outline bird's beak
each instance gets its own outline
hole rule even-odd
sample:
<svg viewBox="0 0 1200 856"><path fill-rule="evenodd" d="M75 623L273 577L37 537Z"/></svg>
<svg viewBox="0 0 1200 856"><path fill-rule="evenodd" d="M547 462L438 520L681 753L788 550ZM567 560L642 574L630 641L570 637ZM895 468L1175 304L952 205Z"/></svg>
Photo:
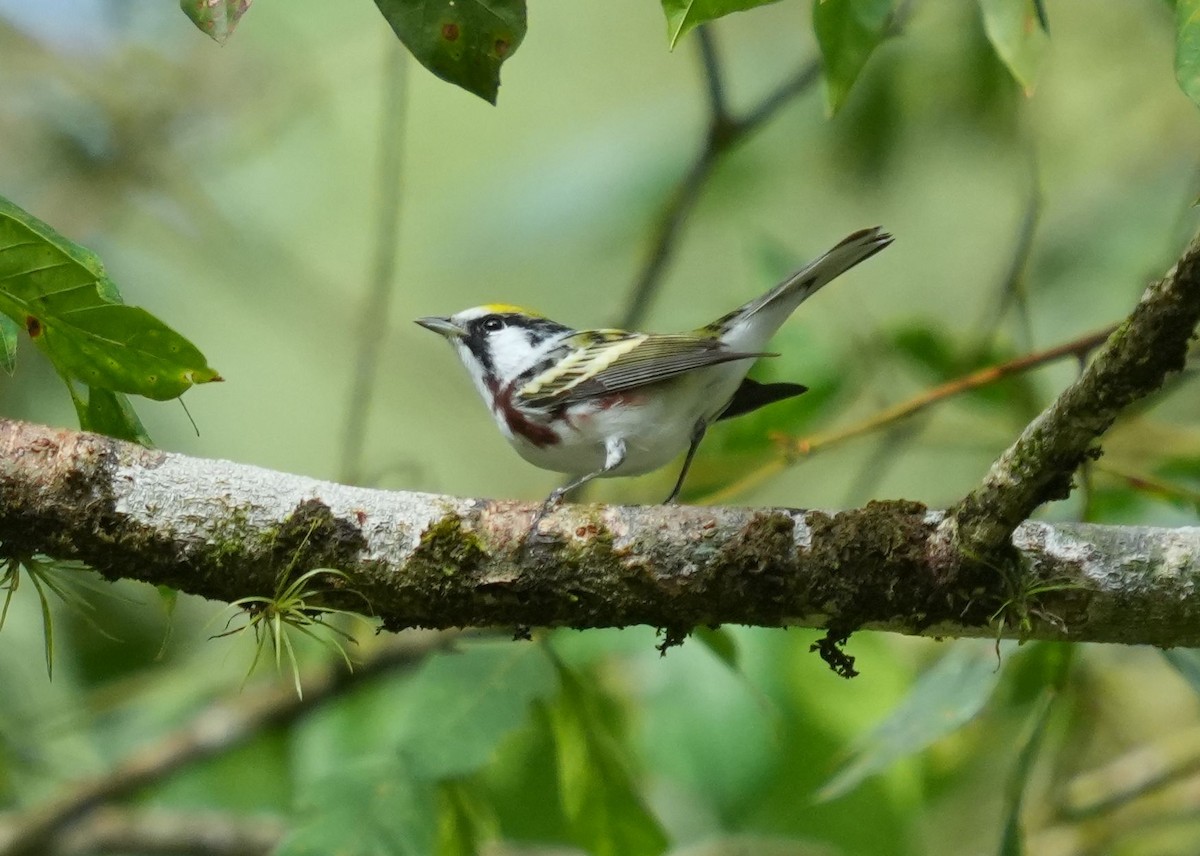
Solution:
<svg viewBox="0 0 1200 856"><path fill-rule="evenodd" d="M429 316L415 319L417 324L438 334L448 339L461 338L466 334L465 330L446 317L434 316Z"/></svg>

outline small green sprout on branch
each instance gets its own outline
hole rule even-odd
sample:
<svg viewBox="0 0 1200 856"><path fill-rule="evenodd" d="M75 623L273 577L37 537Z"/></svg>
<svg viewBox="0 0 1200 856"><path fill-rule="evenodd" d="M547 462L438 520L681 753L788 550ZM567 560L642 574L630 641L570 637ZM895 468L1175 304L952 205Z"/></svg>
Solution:
<svg viewBox="0 0 1200 856"><path fill-rule="evenodd" d="M78 613L95 631L110 639L114 638L97 625L89 613L94 610L94 604L75 590L80 572L91 570L82 562L54 560L47 557L34 555L25 557L8 557L0 560L0 590L3 594L3 604L0 608L0 631L4 627L12 601L20 586L22 573L28 578L39 599L43 625L44 653L48 676L53 677L53 657L54 649L53 618L48 593L52 593L64 604Z"/></svg>
<svg viewBox="0 0 1200 856"><path fill-rule="evenodd" d="M272 648L277 673L283 673L283 661L286 656L297 695L303 698L298 660L290 633L294 631L309 637L340 656L352 671L353 666L342 641L357 645L357 640L348 632L330 623L328 619L338 616L360 618L360 613L327 605L321 601L331 595L355 595L361 598L371 611L365 597L355 589L339 585L330 585L331 581L349 582L349 576L340 570L329 568L315 568L293 578L296 562L315 528L313 524L287 564L277 573L275 591L270 596L254 595L233 600L228 607L235 612L227 620L224 631L211 638L220 638L252 630L255 638L255 653L246 674L247 679L256 669L267 646ZM235 627L230 626L238 616L245 617L245 623Z"/></svg>

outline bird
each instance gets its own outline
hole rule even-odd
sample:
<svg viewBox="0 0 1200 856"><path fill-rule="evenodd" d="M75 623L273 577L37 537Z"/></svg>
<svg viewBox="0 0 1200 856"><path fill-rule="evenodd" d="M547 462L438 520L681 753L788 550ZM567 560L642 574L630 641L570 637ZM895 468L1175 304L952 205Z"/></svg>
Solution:
<svg viewBox="0 0 1200 856"><path fill-rule="evenodd" d="M764 294L691 332L662 334L610 329L575 329L518 306L497 303L473 307L449 316L424 316L415 322L447 339L452 345L503 434L524 460L541 468L566 474L571 478L547 497L530 528L535 533L541 519L571 491L596 478L639 475L658 469L684 453L684 462L666 503L677 499L702 439L713 422L748 413L766 405L802 394L807 388L796 383L759 383L746 376L756 359L778 355L764 350L770 339L799 305L830 281L892 244L892 236L875 227L856 231Z"/></svg>

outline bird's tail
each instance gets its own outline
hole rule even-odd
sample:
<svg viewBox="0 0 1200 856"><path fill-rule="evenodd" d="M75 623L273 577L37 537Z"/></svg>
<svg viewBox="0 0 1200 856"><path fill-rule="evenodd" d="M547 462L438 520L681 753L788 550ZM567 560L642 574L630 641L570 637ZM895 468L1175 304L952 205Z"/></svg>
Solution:
<svg viewBox="0 0 1200 856"><path fill-rule="evenodd" d="M770 291L741 308L737 314L748 318L769 308L780 312L779 324L792 313L802 302L838 276L887 247L893 240L891 235L881 231L881 226L855 231L821 256L796 272Z"/></svg>

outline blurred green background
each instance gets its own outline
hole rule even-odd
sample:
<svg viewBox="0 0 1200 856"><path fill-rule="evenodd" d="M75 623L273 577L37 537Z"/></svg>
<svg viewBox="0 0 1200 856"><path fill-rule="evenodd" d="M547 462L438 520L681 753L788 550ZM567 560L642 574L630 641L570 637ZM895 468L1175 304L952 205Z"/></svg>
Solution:
<svg viewBox="0 0 1200 856"><path fill-rule="evenodd" d="M1174 16L1168 3L1062 0L1051 7L1051 41L1034 95L1025 97L990 48L974 4L916 2L902 33L877 50L840 113L830 118L817 85L721 162L690 218L646 326L687 330L742 303L855 229L881 223L897 243L806 306L777 337L778 357L760 375L809 384L810 396L714 429L696 461L689 497L698 501L777 457L770 434L829 433L971 369L1070 340L1124 318L1148 281L1166 270L1196 226L1200 119L1173 79ZM202 37L170 1L0 0L0 193L99 254L128 301L145 307L195 341L227 381L186 395L199 437L176 402L135 404L160 447L335 480L341 473L345 421L379 214L383 78L397 41L371 2L258 2L223 48ZM807 651L812 632L731 630L736 668L696 641L659 659L651 630L552 634L518 655L477 644L462 658L533 657L545 674L544 706L516 716L480 769L454 772L502 854L597 843L562 803L563 710L573 710L561 674L583 675L594 716L579 716L619 762L613 786L658 818L675 853L951 854L999 852L1012 779L1028 783L1026 847L1037 854L1186 854L1200 847L1200 745L1191 748L1176 782L1082 820L1063 809L1074 778L1140 746L1194 730L1200 707L1179 666L1151 650L1034 645L1008 650L999 671L988 642L940 643L860 633L849 643L864 676L845 683ZM535 3L525 43L505 66L498 108L405 65L401 205L393 297L361 462L365 482L381 487L536 500L558 483L507 448L450 349L410 320L494 301L523 304L576 327L610 324L622 314L659 210L703 142L706 105L694 35L669 53L658 3ZM75 776L98 771L220 697L237 698L253 645L241 638L207 641L222 625L218 605L183 597L176 608L142 585L86 594L94 611L58 610L54 681L43 672L41 616L32 590L18 591L0 639L0 798L11 808L33 804ZM730 502L833 508L898 496L945 507L977 482L989 463L1079 369L1068 359L803 461ZM141 796L139 804L271 813L320 825L336 796L312 801L311 788L446 712L421 708L411 673L399 671L217 761L191 767ZM1200 401L1190 374L1115 426L1087 489L1045 511L1052 518L1195 526L1200 486ZM815 53L810 3L790 0L721 20L714 30L734 110L748 108ZM15 377L0 377L0 413L47 424L75 425L70 399L46 362L23 346ZM848 762L889 744L905 759L840 798L814 803L816 790ZM653 501L668 491L675 471L603 483L590 495L611 502ZM1047 686L1057 688L1033 772L1014 771L1019 743ZM612 818L644 831L649 817L614 796ZM654 840L613 834L614 852L656 852ZM867 739L871 727L898 709L902 735ZM914 683L931 664L961 648L940 681ZM1003 297L1015 259L1025 263L1012 301ZM433 808L415 815L455 817L443 790ZM1023 224L1036 220L1027 260L1019 254ZM313 645L300 652L313 667L328 653ZM380 644L361 626L359 656ZM914 693L933 707L896 708ZM244 692L277 678L264 668Z"/></svg>

